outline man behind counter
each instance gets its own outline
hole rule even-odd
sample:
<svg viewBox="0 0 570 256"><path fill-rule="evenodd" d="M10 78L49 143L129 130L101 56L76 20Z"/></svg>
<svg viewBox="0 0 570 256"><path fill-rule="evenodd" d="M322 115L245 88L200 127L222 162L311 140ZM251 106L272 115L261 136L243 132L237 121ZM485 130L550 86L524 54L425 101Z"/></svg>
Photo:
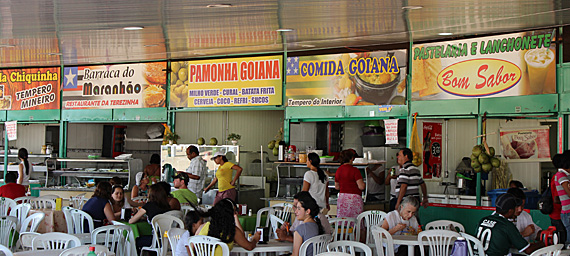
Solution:
<svg viewBox="0 0 570 256"><path fill-rule="evenodd" d="M186 171L187 176L188 174L189 180L187 184L188 189L194 193L197 197L201 199L203 191L207 169L206 162L200 157L200 153L197 147L193 146L189 146L186 151L187 157L190 161L190 164Z"/></svg>
<svg viewBox="0 0 570 256"><path fill-rule="evenodd" d="M5 197L13 199L20 197L25 196L26 192L26 190L25 186L16 183L16 181L17 177L15 173L11 172L7 172L5 176L5 180L6 184L0 187L0 197Z"/></svg>

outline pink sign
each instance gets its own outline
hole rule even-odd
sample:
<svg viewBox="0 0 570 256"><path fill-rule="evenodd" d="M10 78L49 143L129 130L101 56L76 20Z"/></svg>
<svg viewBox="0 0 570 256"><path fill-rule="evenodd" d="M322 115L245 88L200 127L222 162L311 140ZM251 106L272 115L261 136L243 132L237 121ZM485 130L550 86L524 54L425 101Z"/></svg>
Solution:
<svg viewBox="0 0 570 256"><path fill-rule="evenodd" d="M502 151L502 154L505 158L510 159L537 161L545 160L550 161L549 131L549 127L539 127L535 128L502 130L500 132L500 139Z"/></svg>
<svg viewBox="0 0 570 256"><path fill-rule="evenodd" d="M10 141L17 140L17 121L7 121L9 122L5 122L6 129L9 142Z"/></svg>
<svg viewBox="0 0 570 256"><path fill-rule="evenodd" d="M385 119L384 122L385 130L386 144L398 144L398 119Z"/></svg>

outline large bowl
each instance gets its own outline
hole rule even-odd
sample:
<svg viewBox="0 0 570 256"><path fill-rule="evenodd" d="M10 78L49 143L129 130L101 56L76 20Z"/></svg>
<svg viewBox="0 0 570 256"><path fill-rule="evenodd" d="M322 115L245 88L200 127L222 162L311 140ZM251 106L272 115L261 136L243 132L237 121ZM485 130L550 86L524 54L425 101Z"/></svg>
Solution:
<svg viewBox="0 0 570 256"><path fill-rule="evenodd" d="M355 78L355 86L359 94L364 100L372 103L378 105L388 104L393 94L394 90L400 82L400 73L397 73L395 79L387 83L381 84L374 84L364 81L358 74L354 76Z"/></svg>

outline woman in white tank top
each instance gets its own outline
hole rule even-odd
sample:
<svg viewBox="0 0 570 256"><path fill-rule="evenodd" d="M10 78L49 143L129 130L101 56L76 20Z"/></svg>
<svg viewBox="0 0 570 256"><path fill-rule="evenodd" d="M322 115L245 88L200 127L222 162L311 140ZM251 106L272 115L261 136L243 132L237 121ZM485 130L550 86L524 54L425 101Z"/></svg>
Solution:
<svg viewBox="0 0 570 256"><path fill-rule="evenodd" d="M23 185L28 189L30 176L32 172L32 165L29 163L28 158L28 152L26 148L20 148L18 152L18 157L20 161L18 174L18 178L17 183Z"/></svg>

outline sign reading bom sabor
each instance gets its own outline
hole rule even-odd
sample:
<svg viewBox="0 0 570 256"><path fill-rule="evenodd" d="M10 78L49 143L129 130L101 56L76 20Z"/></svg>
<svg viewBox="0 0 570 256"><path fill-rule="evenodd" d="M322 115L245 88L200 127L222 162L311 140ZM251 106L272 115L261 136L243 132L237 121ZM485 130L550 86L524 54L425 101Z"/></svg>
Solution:
<svg viewBox="0 0 570 256"><path fill-rule="evenodd" d="M63 109L103 109L132 108L165 107L166 95L166 62L152 62L148 63L71 67L64 68L63 97Z"/></svg>
<svg viewBox="0 0 570 256"><path fill-rule="evenodd" d="M9 69L4 70L0 70L0 110L36 110L59 109L60 85L60 68L56 67L50 68Z"/></svg>
<svg viewBox="0 0 570 256"><path fill-rule="evenodd" d="M545 94L556 93L556 55L555 30L541 30L535 31L463 40L414 45L412 53L412 100L431 100L492 97Z"/></svg>
<svg viewBox="0 0 570 256"><path fill-rule="evenodd" d="M255 57L209 60L171 62L170 107L218 107L241 106L258 106L281 105L282 101L282 56L266 56L262 57Z"/></svg>

